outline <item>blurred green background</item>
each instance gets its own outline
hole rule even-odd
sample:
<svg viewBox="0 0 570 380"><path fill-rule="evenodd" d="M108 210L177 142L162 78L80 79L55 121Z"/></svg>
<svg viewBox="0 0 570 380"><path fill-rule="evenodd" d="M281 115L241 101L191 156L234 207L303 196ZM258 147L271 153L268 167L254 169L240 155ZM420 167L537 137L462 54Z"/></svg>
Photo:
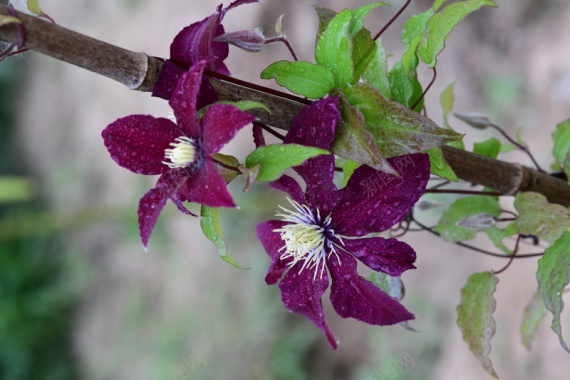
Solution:
<svg viewBox="0 0 570 380"><path fill-rule="evenodd" d="M155 179L136 175L117 166L109 157L100 137L101 130L117 118L138 112L165 117L170 109L165 101L130 91L112 81L31 52L0 62L0 380L40 379L135 380L190 379L317 379L481 379L487 376L469 352L454 322L460 289L473 272L500 268L505 262L473 253L423 234L409 234L403 239L418 250L417 270L404 274L407 292L404 304L417 315L411 325L421 332L409 332L400 327L377 328L337 317L325 295L323 301L328 321L342 345L333 352L319 330L303 317L285 311L278 288L265 286L264 277L269 261L253 233L256 224L273 217L282 195L258 183L245 195L240 178L230 185L239 210L222 210L224 232L235 260L250 270L238 270L220 260L212 244L201 235L197 220L181 214L169 203L161 216L145 254L138 236L136 213L139 198L152 186ZM468 17L451 38L438 64L438 80L426 99L429 117L440 123L439 92L451 82L456 81L457 112L486 112L513 133L520 125L542 164L548 167L549 133L567 115L570 98L570 63L566 53L570 5L563 1L547 0L539 9L533 1L502 0L498 8ZM110 0L102 2L44 0L41 7L61 25L132 50L165 57L173 36L185 26L210 14L218 2L189 0ZM518 329L523 308L534 293L536 260L517 261L502 277L497 292L497 331L491 355L497 371L504 379L566 379L570 364L546 322L540 327L532 353L521 347ZM271 31L275 19L285 12L284 29L301 59L311 60L317 21L310 6L314 3L338 10L346 6L344 1L267 0L263 5L245 5L228 13L224 23L228 32L260 25ZM259 72L272 61L290 58L283 46L271 46L254 57L232 48L227 64L236 77L271 86L258 78ZM243 158L253 147L249 131L244 130L223 152ZM375 31L394 14L403 1L393 1L393 6L373 12L366 25ZM387 31L384 45L399 58L401 21ZM466 135L467 145L482 138L455 119L453 126ZM432 1L414 1L406 15L425 10ZM364 5L366 1L355 1L351 6ZM513 152L513 161L523 160Z"/></svg>

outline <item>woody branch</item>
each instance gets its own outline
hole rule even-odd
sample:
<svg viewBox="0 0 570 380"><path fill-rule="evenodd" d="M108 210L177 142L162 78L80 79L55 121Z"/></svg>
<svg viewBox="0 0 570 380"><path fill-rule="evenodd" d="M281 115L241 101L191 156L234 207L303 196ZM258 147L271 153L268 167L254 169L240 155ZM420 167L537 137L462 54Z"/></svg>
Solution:
<svg viewBox="0 0 570 380"><path fill-rule="evenodd" d="M16 13L25 30L25 47L29 49L86 69L115 80L125 85L131 90L151 91L162 65L161 60L141 52L133 52L89 37L43 20L20 13ZM570 187L567 182L518 164L492 159L448 146L442 146L444 156L459 178L465 181L493 188L506 195L512 195L524 191L533 191L545 195L550 202L570 207ZM258 101L264 104L271 110L271 115L263 111L251 111L265 124L287 130L292 120L302 107L307 104L307 100L274 90L221 76L216 73L209 73L213 84L221 99L235 101L244 99ZM0 25L0 40L11 43L18 43L18 28L13 24ZM0 15L9 15L6 6L0 6Z"/></svg>

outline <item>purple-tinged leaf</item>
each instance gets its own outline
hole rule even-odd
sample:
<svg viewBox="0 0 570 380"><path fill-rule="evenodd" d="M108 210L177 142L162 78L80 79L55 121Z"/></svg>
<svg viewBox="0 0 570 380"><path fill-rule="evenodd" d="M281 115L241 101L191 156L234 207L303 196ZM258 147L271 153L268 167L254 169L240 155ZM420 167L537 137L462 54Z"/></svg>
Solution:
<svg viewBox="0 0 570 380"><path fill-rule="evenodd" d="M164 118L155 118L149 115L131 115L117 120L105 128L102 132L104 143L112 159L121 166L136 173L150 175L162 174L170 168L161 162L165 160L165 149L170 148L170 143L174 142L177 137L181 136L181 130L171 121Z"/></svg>
<svg viewBox="0 0 570 380"><path fill-rule="evenodd" d="M236 157L228 155L218 153L211 156L216 166L218 172L222 177L226 183L230 183L232 181L238 176L239 172L240 165L239 161Z"/></svg>
<svg viewBox="0 0 570 380"><path fill-rule="evenodd" d="M566 207L556 204L549 203L544 195L532 192L526 192L522 193L518 193L515 198L514 207L518 211L519 215L515 223L515 227L518 233L523 234L527 234L540 236L548 234L552 230L565 226L570 226L570 212Z"/></svg>
<svg viewBox="0 0 570 380"><path fill-rule="evenodd" d="M470 276L467 283L461 290L461 301L457 308L458 317L457 324L462 332L464 341L468 344L470 350L476 357L487 372L494 377L498 378L493 367L492 362L488 356L491 350L491 340L496 331L495 321L492 314L495 310L496 302L494 298L494 294L498 280L496 276L490 272L483 272L474 274Z"/></svg>
<svg viewBox="0 0 570 380"><path fill-rule="evenodd" d="M340 104L341 106L341 118L338 124L335 137L331 147L331 151L340 157L346 158L358 163L363 164L392 175L397 175L396 171L392 168L387 159L382 156L379 151L374 138L371 133L364 128L364 120L361 112L342 99Z"/></svg>
<svg viewBox="0 0 570 380"><path fill-rule="evenodd" d="M533 337L539 324L546 314L547 310L542 299L542 296L537 291L525 308L523 314L523 319L520 327L521 331L523 345L530 351Z"/></svg>
<svg viewBox="0 0 570 380"><path fill-rule="evenodd" d="M554 332L558 335L560 343L565 350L570 353L570 349L563 339L560 322L561 322L561 315L564 305L562 298L564 290L570 281L570 232L566 232L545 251L544 255L538 262L537 278L538 282L538 291L542 297L545 308L551 312L553 317L551 327Z"/></svg>
<svg viewBox="0 0 570 380"><path fill-rule="evenodd" d="M463 135L457 133L451 130L438 127L435 123L426 117L395 102L387 100L378 90L371 86L360 83L344 90L344 95L351 105L355 107L363 114L366 128L375 138L380 152L384 157L390 157L413 153L421 152L446 143L452 141L461 139Z"/></svg>
<svg viewBox="0 0 570 380"><path fill-rule="evenodd" d="M237 264L227 251L227 245L223 238L220 223L218 209L202 205L201 208L201 214L200 225L205 237L213 243L216 247L222 260L239 269L250 269L248 268L244 268Z"/></svg>

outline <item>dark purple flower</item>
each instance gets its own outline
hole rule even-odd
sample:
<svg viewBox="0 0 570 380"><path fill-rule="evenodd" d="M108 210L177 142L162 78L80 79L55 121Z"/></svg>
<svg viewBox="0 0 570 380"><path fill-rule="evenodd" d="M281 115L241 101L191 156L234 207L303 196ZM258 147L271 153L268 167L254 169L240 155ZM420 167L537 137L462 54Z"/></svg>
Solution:
<svg viewBox="0 0 570 380"><path fill-rule="evenodd" d="M183 213L192 214L183 206L182 201L195 202L212 207L236 207L226 187L226 183L216 169L212 156L234 137L238 130L252 122L256 118L228 104L213 104L208 107L202 118L198 121L198 112L196 108L196 100L206 62L202 61L192 66L190 70L182 75L169 103L173 110L177 124L166 118L158 118L148 115L132 115L117 120L105 128L102 133L105 145L111 156L119 165L137 173L149 175L161 175L155 187L145 194L140 200L138 213L140 233L144 246L148 244L148 239L159 215L169 197Z"/></svg>
<svg viewBox="0 0 570 380"><path fill-rule="evenodd" d="M371 269L396 276L414 267L415 251L407 244L392 238L363 237L368 234L387 230L405 217L424 191L429 177L429 159L424 153L393 158L389 160L401 177L392 176L363 165L354 172L345 188L339 190L333 183L335 159L333 155L314 157L295 169L307 184L305 192L292 177L284 176L271 185L288 193L292 207L282 209L277 215L282 220L271 220L258 225L257 234L272 261L266 277L267 284L274 284L283 276L279 285L285 307L310 319L325 333L332 347L336 349L337 342L325 321L321 298L332 278L331 301L337 313L344 318L351 317L373 325L390 325L415 318L406 308L357 273L357 258ZM334 132L340 115L336 99L330 97L308 105L296 118L284 141L328 149L334 137Z"/></svg>
<svg viewBox="0 0 570 380"><path fill-rule="evenodd" d="M170 59L163 64L152 95L166 99L170 99L179 78L191 65L203 60L208 60L207 69L226 75L231 75L224 62L229 53L228 43L213 40L226 32L221 23L227 11L240 5L257 2L260 0L236 0L227 7L222 9L222 3L217 7L215 13L201 21L192 24L180 31L173 41L170 48ZM198 99L198 109L218 100L215 90L209 82L207 78L203 78L202 87Z"/></svg>

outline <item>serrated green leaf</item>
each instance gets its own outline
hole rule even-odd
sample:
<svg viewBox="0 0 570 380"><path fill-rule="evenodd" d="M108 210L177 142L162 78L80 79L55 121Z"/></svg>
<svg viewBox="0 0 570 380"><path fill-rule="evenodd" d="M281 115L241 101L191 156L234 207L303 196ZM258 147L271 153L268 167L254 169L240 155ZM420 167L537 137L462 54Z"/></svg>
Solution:
<svg viewBox="0 0 570 380"><path fill-rule="evenodd" d="M222 177L226 183L230 183L232 181L238 176L240 164L238 159L234 156L218 153L213 155L214 163L216 164L216 168L218 172Z"/></svg>
<svg viewBox="0 0 570 380"><path fill-rule="evenodd" d="M427 23L429 19L433 16L435 12L433 8L431 8L426 11L418 14L413 15L408 19L404 25L402 35L402 41L406 49L409 49L412 41L418 36L422 36L426 28Z"/></svg>
<svg viewBox="0 0 570 380"><path fill-rule="evenodd" d="M352 18L352 13L349 9L345 9L337 14L328 24L317 41L315 52L315 59L318 64L327 68L333 75L337 87L343 88L353 81L354 73L354 64L352 60L352 46L348 31Z"/></svg>
<svg viewBox="0 0 570 380"><path fill-rule="evenodd" d="M491 350L490 343L496 329L493 313L495 310L496 302L493 296L495 291L498 280L491 272L483 272L474 274L470 276L467 283L461 290L461 301L457 308L458 317L457 324L462 332L464 341L468 344L470 350L479 361L485 370L494 377L498 378L493 367L492 362L488 356Z"/></svg>
<svg viewBox="0 0 570 380"><path fill-rule="evenodd" d="M474 238L478 231L456 225L458 222L473 215L481 213L487 213L497 218L501 213L501 209L496 199L486 196L471 196L459 199L449 206L449 208L444 212L435 229L441 236L444 240L454 242L469 240Z"/></svg>
<svg viewBox="0 0 570 380"><path fill-rule="evenodd" d="M568 209L560 205L549 203L544 195L533 192L523 192L516 195L514 203L514 207L518 211L519 215L515 223L515 227L518 233L523 234L535 235L539 236L548 234L552 230L565 226L570 226L570 213Z"/></svg>
<svg viewBox="0 0 570 380"><path fill-rule="evenodd" d="M444 48L446 39L457 24L465 17L485 5L495 7L494 3L488 0L468 0L457 2L449 5L434 15L428 20L425 33L422 41L418 48L418 55L423 62L427 64L430 68L434 67L436 63L436 58Z"/></svg>
<svg viewBox="0 0 570 380"><path fill-rule="evenodd" d="M341 115L331 148L333 153L340 157L352 160L360 164L366 164L376 169L393 175L397 175L397 173L387 160L380 154L374 138L364 127L364 120L360 111L353 107L342 97L340 104Z"/></svg>
<svg viewBox="0 0 570 380"><path fill-rule="evenodd" d="M220 223L218 209L202 205L201 210L200 226L204 234L217 248L220 256L224 261L239 269L246 269L237 264L227 251L227 245L223 238Z"/></svg>
<svg viewBox="0 0 570 380"><path fill-rule="evenodd" d="M364 82L377 88L387 99L391 99L390 84L387 74L387 57L381 38L376 39L376 47L375 54L365 70L362 74L362 78Z"/></svg>
<svg viewBox="0 0 570 380"><path fill-rule="evenodd" d="M322 98L332 90L335 86L335 80L332 73L325 67L305 61L297 61L293 62L285 61L279 61L270 65L261 73L260 78L265 79L274 78L279 85L285 87L294 93L313 99Z"/></svg>
<svg viewBox="0 0 570 380"><path fill-rule="evenodd" d="M0 26L9 24L14 23L21 23L21 20L13 16L5 15L0 15Z"/></svg>
<svg viewBox="0 0 570 380"><path fill-rule="evenodd" d="M503 241L505 237L516 235L517 233L514 227L514 222L509 224L505 229L501 229L496 226L494 226L484 231L485 233L497 248L498 248L504 253L510 255L514 252L503 244Z"/></svg>
<svg viewBox="0 0 570 380"><path fill-rule="evenodd" d="M539 324L546 314L547 310L544 305L541 295L537 292L530 301L525 308L523 314L523 318L520 329L521 329L522 339L523 344L529 351L531 348L531 343L534 335Z"/></svg>
<svg viewBox="0 0 570 380"><path fill-rule="evenodd" d="M556 130L551 134L554 144L552 151L555 161L552 167L555 171L560 169L560 164L562 164L567 155L570 151L570 118L556 125Z"/></svg>
<svg viewBox="0 0 570 380"><path fill-rule="evenodd" d="M537 278L538 282L538 291L540 294L547 310L551 312L553 316L551 327L554 332L558 335L560 343L565 350L570 353L570 349L566 344L563 339L560 322L560 316L564 306L562 299L563 291L570 281L570 232L566 232L545 251L544 255L538 262Z"/></svg>
<svg viewBox="0 0 570 380"><path fill-rule="evenodd" d="M448 129L439 128L435 123L426 117L395 102L389 101L375 88L366 84L360 83L344 90L345 98L361 112L365 120L365 127L374 137L380 153L383 157L390 157L413 153L421 152L454 140L462 139L462 135Z"/></svg>
<svg viewBox="0 0 570 380"><path fill-rule="evenodd" d="M501 142L497 138L493 137L479 143L475 143L474 146L473 153L481 155L487 157L491 158L496 159L501 150Z"/></svg>
<svg viewBox="0 0 570 380"><path fill-rule="evenodd" d="M430 161L430 173L446 179L450 180L454 182L458 182L458 178L449 164L446 160L444 156L440 147L435 147L425 151L428 153Z"/></svg>
<svg viewBox="0 0 570 380"><path fill-rule="evenodd" d="M391 276L385 273L381 272L373 272L367 279L386 293L391 297L399 301L403 299L405 295L405 287L403 283L399 277Z"/></svg>
<svg viewBox="0 0 570 380"><path fill-rule="evenodd" d="M263 182L268 182L276 180L282 175L284 171L294 166L298 166L310 158L325 154L331 154L326 150L313 147L309 147L297 144L275 144L258 148L247 156L245 163L247 168L252 168L260 164L259 172L256 179Z"/></svg>

